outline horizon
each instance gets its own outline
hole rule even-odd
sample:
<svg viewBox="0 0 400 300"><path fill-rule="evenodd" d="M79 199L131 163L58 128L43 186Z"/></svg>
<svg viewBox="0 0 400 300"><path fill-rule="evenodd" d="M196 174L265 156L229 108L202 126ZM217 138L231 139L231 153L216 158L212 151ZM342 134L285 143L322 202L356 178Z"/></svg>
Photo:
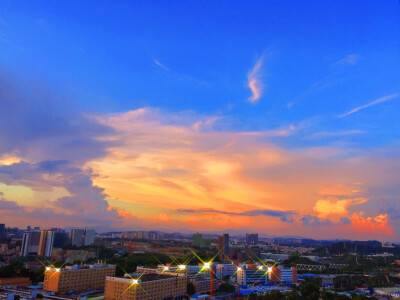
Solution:
<svg viewBox="0 0 400 300"><path fill-rule="evenodd" d="M124 230L255 233L273 236L296 236L313 239L374 240L400 242L400 43L400 1L367 2L359 0L318 3L308 0L299 2L285 1L225 1L179 2L145 1L106 3L70 1L66 3L29 3L6 1L0 4L0 220L12 228L35 224L41 227L91 227L101 231Z"/></svg>

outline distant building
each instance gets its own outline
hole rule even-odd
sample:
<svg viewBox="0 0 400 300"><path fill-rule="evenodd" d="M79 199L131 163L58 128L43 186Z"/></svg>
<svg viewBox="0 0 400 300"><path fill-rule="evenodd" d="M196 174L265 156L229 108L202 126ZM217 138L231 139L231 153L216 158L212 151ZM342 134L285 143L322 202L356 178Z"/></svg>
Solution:
<svg viewBox="0 0 400 300"><path fill-rule="evenodd" d="M85 246L92 245L94 243L95 237L95 230L93 229L86 228L85 231L84 244Z"/></svg>
<svg viewBox="0 0 400 300"><path fill-rule="evenodd" d="M218 237L218 244L219 256L220 260L225 260L229 253L229 234L223 234L223 235Z"/></svg>
<svg viewBox="0 0 400 300"><path fill-rule="evenodd" d="M5 225L6 224L0 224L0 239L4 239L7 238L7 231Z"/></svg>
<svg viewBox="0 0 400 300"><path fill-rule="evenodd" d="M52 252L54 239L54 232L51 230L42 230L41 232L38 250L38 253L36 253L40 256L43 256L50 257Z"/></svg>
<svg viewBox="0 0 400 300"><path fill-rule="evenodd" d="M202 234L200 233L194 233L193 236L192 244L194 248L195 247L200 248L202 238Z"/></svg>
<svg viewBox="0 0 400 300"><path fill-rule="evenodd" d="M21 256L35 255L38 253L40 240L41 236L41 231L35 231L25 232L23 235L21 249Z"/></svg>
<svg viewBox="0 0 400 300"><path fill-rule="evenodd" d="M187 289L188 277L184 276L173 276L161 274L143 274L142 276L134 278L125 278L108 276L106 279L104 297L105 300L143 300L166 299L183 299Z"/></svg>
<svg viewBox="0 0 400 300"><path fill-rule="evenodd" d="M251 244L253 245L258 244L258 234L254 233L247 233L246 236L246 244Z"/></svg>
<svg viewBox="0 0 400 300"><path fill-rule="evenodd" d="M80 247L83 245L84 239L85 230L83 229L71 229L70 232L69 236L70 244L73 246Z"/></svg>
<svg viewBox="0 0 400 300"><path fill-rule="evenodd" d="M56 248L61 248L65 246L68 242L68 234L63 230L58 228L54 228L52 229L54 232L54 240L53 247Z"/></svg>
<svg viewBox="0 0 400 300"><path fill-rule="evenodd" d="M104 289L106 276L115 276L116 266L112 265L95 264L81 267L76 265L71 267L59 268L47 267L45 273L43 285L44 290L58 293L81 292L89 290L93 290Z"/></svg>

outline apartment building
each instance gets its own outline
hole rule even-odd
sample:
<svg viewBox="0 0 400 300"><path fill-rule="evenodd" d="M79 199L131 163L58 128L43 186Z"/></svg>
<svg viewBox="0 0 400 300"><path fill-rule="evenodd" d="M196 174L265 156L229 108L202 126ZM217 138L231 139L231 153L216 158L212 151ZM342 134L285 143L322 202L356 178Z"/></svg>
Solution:
<svg viewBox="0 0 400 300"><path fill-rule="evenodd" d="M115 277L109 276L106 278L104 298L106 300L143 300L166 299L183 299L187 289L188 277L184 276L173 276L161 274L144 274L136 278L122 277Z"/></svg>
<svg viewBox="0 0 400 300"><path fill-rule="evenodd" d="M61 268L47 267L45 273L43 288L45 290L60 293L77 292L100 289L104 289L105 285L105 280L107 276L115 276L116 266L112 265L94 264L95 265L76 266Z"/></svg>

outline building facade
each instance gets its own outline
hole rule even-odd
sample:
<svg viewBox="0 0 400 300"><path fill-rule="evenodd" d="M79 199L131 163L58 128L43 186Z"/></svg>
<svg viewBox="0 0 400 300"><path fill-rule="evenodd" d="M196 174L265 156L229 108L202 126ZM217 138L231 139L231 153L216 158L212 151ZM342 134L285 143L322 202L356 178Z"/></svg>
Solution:
<svg viewBox="0 0 400 300"><path fill-rule="evenodd" d="M237 283L240 284L244 285L255 284L263 284L267 283L267 277L268 277L267 273L267 269L265 267L262 269L256 268L250 268L242 267L244 268L239 268L237 272Z"/></svg>
<svg viewBox="0 0 400 300"><path fill-rule="evenodd" d="M105 285L105 280L107 276L115 276L116 266L114 265L109 265L95 264L82 267L77 266L67 267L61 269L59 268L47 267L45 273L43 286L43 290L60 293L79 292L91 290L104 289Z"/></svg>
<svg viewBox="0 0 400 300"><path fill-rule="evenodd" d="M36 230L36 231L25 232L23 235L22 243L21 248L21 256L35 255L38 253L40 240L41 236L41 232Z"/></svg>
<svg viewBox="0 0 400 300"><path fill-rule="evenodd" d="M86 246L91 245L94 243L95 237L95 231L94 229L86 228L85 231L84 245Z"/></svg>
<svg viewBox="0 0 400 300"><path fill-rule="evenodd" d="M43 256L50 257L52 253L53 246L55 233L51 230L42 230L41 232L38 250L38 254L39 256Z"/></svg>
<svg viewBox="0 0 400 300"><path fill-rule="evenodd" d="M134 300L177 299L183 299L187 289L188 278L185 276L172 276L161 274L145 274L137 278L130 278L112 277L110 276L106 278L104 297L105 300Z"/></svg>
<svg viewBox="0 0 400 300"><path fill-rule="evenodd" d="M85 230L83 229L71 229L70 232L69 236L70 244L73 246L80 247L83 245L84 239Z"/></svg>
<svg viewBox="0 0 400 300"><path fill-rule="evenodd" d="M218 244L219 256L220 260L225 260L229 253L229 234L223 234L223 235L218 237Z"/></svg>

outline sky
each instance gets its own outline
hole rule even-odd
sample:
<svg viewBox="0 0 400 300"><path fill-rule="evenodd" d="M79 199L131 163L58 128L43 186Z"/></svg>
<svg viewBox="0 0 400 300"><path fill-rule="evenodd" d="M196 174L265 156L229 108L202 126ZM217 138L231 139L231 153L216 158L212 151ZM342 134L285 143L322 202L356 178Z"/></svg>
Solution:
<svg viewBox="0 0 400 300"><path fill-rule="evenodd" d="M400 241L400 5L398 0L278 1L98 1L31 2L4 0L0 2L0 220L8 226L75 227L92 227L99 231L148 230L237 234L256 232L263 236L298 236L322 239L346 239Z"/></svg>

